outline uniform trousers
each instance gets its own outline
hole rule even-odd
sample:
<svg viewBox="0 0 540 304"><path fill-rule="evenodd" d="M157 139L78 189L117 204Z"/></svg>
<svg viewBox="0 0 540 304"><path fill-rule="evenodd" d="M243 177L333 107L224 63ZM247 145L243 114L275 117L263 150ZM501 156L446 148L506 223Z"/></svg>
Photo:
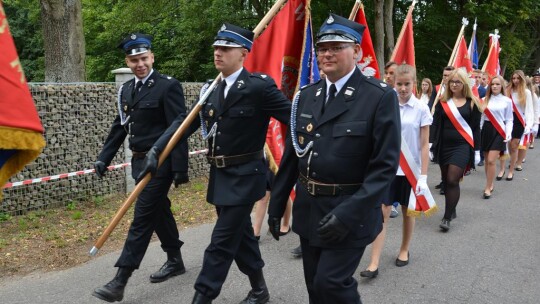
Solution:
<svg viewBox="0 0 540 304"><path fill-rule="evenodd" d="M167 196L172 183L172 173L170 170L170 157L162 165L156 174L141 192L135 204L133 221L130 227L124 247L119 259L116 263L114 267L124 267L138 269L147 249L153 233L155 231L161 243L162 249L166 252L170 252L179 251L183 243L179 238L179 232L174 217L170 208L172 203ZM132 159L132 175L135 179L141 171L142 167L143 159Z"/></svg>
<svg viewBox="0 0 540 304"><path fill-rule="evenodd" d="M240 271L249 276L262 269L264 265L261 255L258 242L255 238L252 226L250 214L252 210L254 203L250 204L234 206L216 206L218 218L213 230L210 244L205 250L203 263L201 271L194 285L195 289L207 297L214 299L219 295L222 287L234 259Z"/></svg>
<svg viewBox="0 0 540 304"><path fill-rule="evenodd" d="M300 239L302 250L302 255L305 281L309 296L309 304L362 304L357 288L359 284L353 277L366 247L356 248L325 248L310 246L308 240L301 237Z"/></svg>

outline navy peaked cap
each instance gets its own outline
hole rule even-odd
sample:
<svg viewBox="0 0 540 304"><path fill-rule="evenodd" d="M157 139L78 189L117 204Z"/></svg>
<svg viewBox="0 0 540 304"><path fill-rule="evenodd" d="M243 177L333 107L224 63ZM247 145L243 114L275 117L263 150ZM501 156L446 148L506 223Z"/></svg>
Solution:
<svg viewBox="0 0 540 304"><path fill-rule="evenodd" d="M144 34L138 33L132 33L127 36L117 47L121 49L127 54L125 55L131 56L141 54L151 49L152 36Z"/></svg>
<svg viewBox="0 0 540 304"><path fill-rule="evenodd" d="M352 42L356 44L360 44L362 39L363 33L365 29L365 26L340 16L334 14L330 14L321 27L317 35L317 44L325 42Z"/></svg>
<svg viewBox="0 0 540 304"><path fill-rule="evenodd" d="M238 47L243 47L250 51L253 43L254 36L253 32L235 25L224 23L218 32L214 40L213 46Z"/></svg>

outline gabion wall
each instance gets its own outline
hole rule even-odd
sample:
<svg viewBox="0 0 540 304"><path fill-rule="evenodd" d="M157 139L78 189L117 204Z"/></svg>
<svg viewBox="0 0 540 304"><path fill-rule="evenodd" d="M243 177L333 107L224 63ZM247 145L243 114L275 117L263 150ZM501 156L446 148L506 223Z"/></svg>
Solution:
<svg viewBox="0 0 540 304"><path fill-rule="evenodd" d="M117 111L117 90L114 83L47 84L33 83L30 88L45 131L46 147L38 158L19 173L12 177L10 183L35 178L39 178L88 169L92 169ZM99 179L94 173L4 189L0 212L15 215L31 210L66 205L71 202L91 200L95 197L107 194L126 192L126 176L124 168L107 172L105 179ZM190 176L194 177L208 174L208 168L203 154L190 156ZM186 105L189 109L198 97L201 83L183 83ZM194 134L189 140L189 151L205 149L205 145L200 134ZM111 165L126 163L124 149L121 147Z"/></svg>

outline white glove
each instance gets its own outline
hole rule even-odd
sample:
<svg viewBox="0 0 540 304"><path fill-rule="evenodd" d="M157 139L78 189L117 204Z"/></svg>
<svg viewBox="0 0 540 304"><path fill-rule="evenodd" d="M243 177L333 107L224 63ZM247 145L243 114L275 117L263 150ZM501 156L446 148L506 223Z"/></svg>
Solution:
<svg viewBox="0 0 540 304"><path fill-rule="evenodd" d="M475 166L479 164L481 160L480 155L480 151L475 151L475 153L474 162Z"/></svg>
<svg viewBox="0 0 540 304"><path fill-rule="evenodd" d="M427 179L427 175L420 175L419 179L418 179L415 192L416 192L416 195L425 195L425 194L428 190Z"/></svg>
<svg viewBox="0 0 540 304"><path fill-rule="evenodd" d="M504 142L508 142L511 141L512 137L511 133L510 133L506 135L506 140L505 138Z"/></svg>
<svg viewBox="0 0 540 304"><path fill-rule="evenodd" d="M434 156L432 151L431 150L433 144L431 143L429 143L429 157L430 161L433 161Z"/></svg>
<svg viewBox="0 0 540 304"><path fill-rule="evenodd" d="M530 133L531 132L531 128L529 126L525 126L524 131L524 133L525 135Z"/></svg>

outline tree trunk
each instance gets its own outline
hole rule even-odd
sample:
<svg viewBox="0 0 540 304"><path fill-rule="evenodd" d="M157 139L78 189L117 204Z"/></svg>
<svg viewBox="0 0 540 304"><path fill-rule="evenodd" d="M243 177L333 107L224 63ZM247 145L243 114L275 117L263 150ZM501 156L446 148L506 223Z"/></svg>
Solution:
<svg viewBox="0 0 540 304"><path fill-rule="evenodd" d="M85 44L82 21L82 15L81 0L40 0L41 8L41 15L43 30L43 34L45 58L45 82L78 82L85 81Z"/></svg>
<svg viewBox="0 0 540 304"><path fill-rule="evenodd" d="M385 59L384 52L384 21L383 14L384 0L374 0L375 20L374 25L375 23L375 36L374 43L375 43L374 47L379 66L380 73L381 71L381 78L384 72Z"/></svg>
<svg viewBox="0 0 540 304"><path fill-rule="evenodd" d="M393 14L394 0L384 0L384 19L386 47L385 48L386 58L390 58L391 55L395 46L395 41L393 29Z"/></svg>

